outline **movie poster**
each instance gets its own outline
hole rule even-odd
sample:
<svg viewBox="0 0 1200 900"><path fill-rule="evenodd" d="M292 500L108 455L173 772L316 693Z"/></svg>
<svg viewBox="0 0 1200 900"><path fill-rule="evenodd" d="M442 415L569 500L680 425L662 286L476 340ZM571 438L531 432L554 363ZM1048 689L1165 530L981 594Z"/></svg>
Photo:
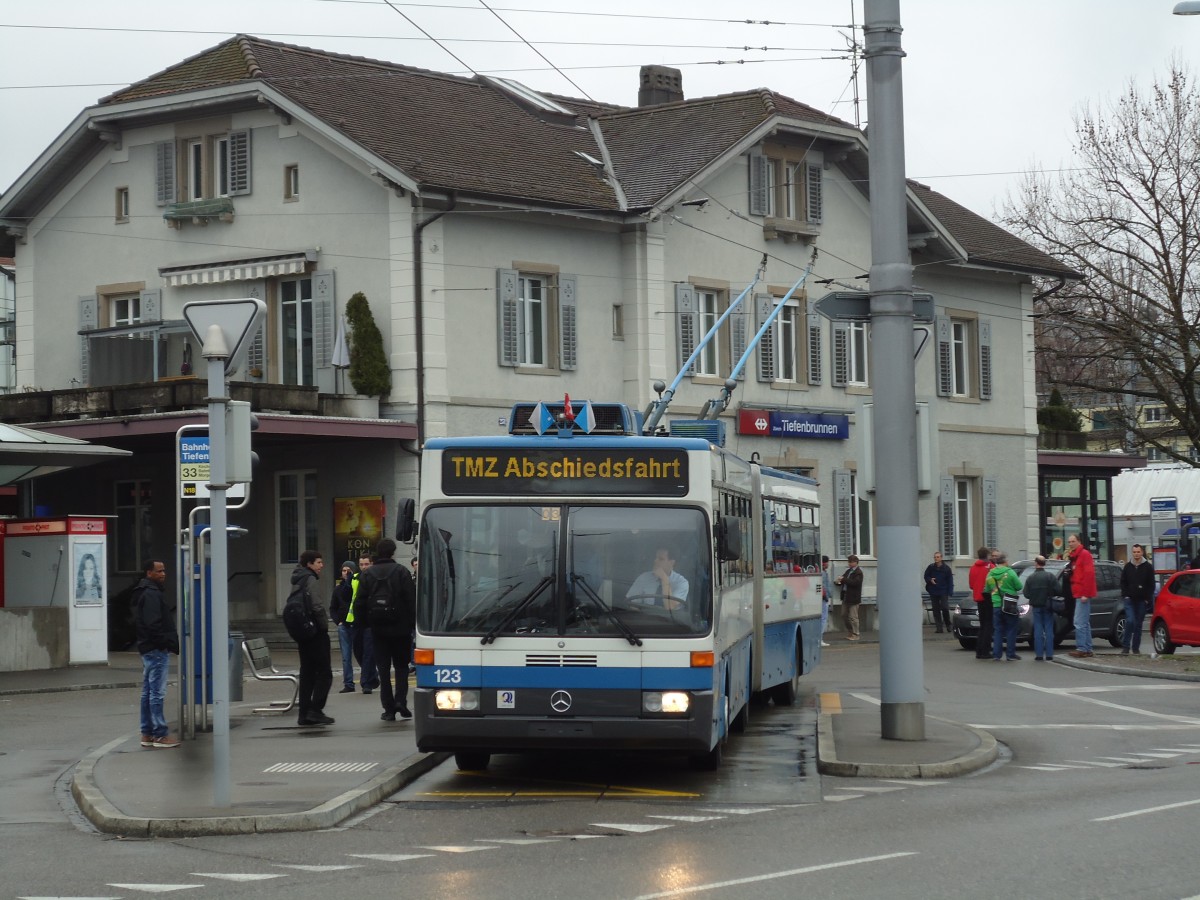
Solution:
<svg viewBox="0 0 1200 900"><path fill-rule="evenodd" d="M334 512L334 533L335 559L326 563L330 566L339 566L345 560L357 561L360 556L373 556L376 545L386 536L384 526L385 515L384 498L380 496L335 498L333 502Z"/></svg>

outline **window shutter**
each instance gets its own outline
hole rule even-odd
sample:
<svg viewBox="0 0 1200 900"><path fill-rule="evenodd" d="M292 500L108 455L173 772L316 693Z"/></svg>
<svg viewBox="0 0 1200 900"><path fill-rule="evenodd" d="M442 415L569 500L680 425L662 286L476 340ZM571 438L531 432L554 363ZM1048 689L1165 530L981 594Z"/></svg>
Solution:
<svg viewBox="0 0 1200 900"><path fill-rule="evenodd" d="M81 380L84 385L89 385L90 365L89 338L87 333L99 327L99 307L98 298L93 294L79 297L79 327L81 334L80 364Z"/></svg>
<svg viewBox="0 0 1200 900"><path fill-rule="evenodd" d="M941 481L940 504L941 534L941 551L946 559L952 558L956 555L957 539L954 512L955 488L955 480L951 477L943 477Z"/></svg>
<svg viewBox="0 0 1200 900"><path fill-rule="evenodd" d="M141 321L147 323L162 322L161 303L162 289L142 290L139 296L139 302Z"/></svg>
<svg viewBox="0 0 1200 900"><path fill-rule="evenodd" d="M497 269L497 302L498 365L517 367L519 358L518 353L517 310L518 280L519 276L517 270L505 269Z"/></svg>
<svg viewBox="0 0 1200 900"><path fill-rule="evenodd" d="M690 284L675 284L676 328L678 364L681 368L694 351L697 343L698 315L697 302L694 290ZM694 362L685 372L689 376L695 374Z"/></svg>
<svg viewBox="0 0 1200 900"><path fill-rule="evenodd" d="M176 176L175 172L176 156L176 149L174 141L165 141L155 144L156 161L155 166L155 189L156 205L163 206L176 202Z"/></svg>
<svg viewBox="0 0 1200 900"><path fill-rule="evenodd" d="M564 370L576 370L578 363L577 306L577 277L572 275L560 275L558 279L559 305L559 369Z"/></svg>
<svg viewBox="0 0 1200 900"><path fill-rule="evenodd" d="M770 158L754 152L749 157L749 215L766 216L769 209L768 191L770 182L769 177Z"/></svg>
<svg viewBox="0 0 1200 900"><path fill-rule="evenodd" d="M731 337L731 351L732 359L731 366L736 365L745 352L749 338L749 320L747 307L743 304L730 315ZM745 377L744 367L738 374L737 379L741 382Z"/></svg>
<svg viewBox="0 0 1200 900"><path fill-rule="evenodd" d="M998 531L998 484L995 478L982 478L984 544L990 548L999 546Z"/></svg>
<svg viewBox="0 0 1200 900"><path fill-rule="evenodd" d="M256 369L262 374L258 376L265 379L267 367L266 332L270 316L269 311L267 316L257 330L250 343L245 364L248 376L251 369ZM265 281L252 281L246 283L245 296L266 301Z"/></svg>
<svg viewBox="0 0 1200 900"><path fill-rule="evenodd" d="M815 311L815 301L809 300L807 304L806 324L807 340L807 359L808 381L810 385L822 385L823 358L821 318Z"/></svg>
<svg viewBox="0 0 1200 900"><path fill-rule="evenodd" d="M776 376L776 371L774 337L774 328L763 334L758 346L758 381L763 382L773 382ZM756 334L773 310L774 306L774 299L771 295L757 294L754 296L756 320L755 318Z"/></svg>
<svg viewBox="0 0 1200 900"><path fill-rule="evenodd" d="M835 553L836 558L845 558L854 552L853 533L853 498L851 471L844 469L833 469Z"/></svg>
<svg viewBox="0 0 1200 900"><path fill-rule="evenodd" d="M822 196L823 170L822 166L810 164L806 166L806 214L807 222L811 224L820 224L822 220Z"/></svg>
<svg viewBox="0 0 1200 900"><path fill-rule="evenodd" d="M849 354L850 324L846 322L833 322L832 329L832 350L833 356L831 382L833 386L845 387L849 380Z"/></svg>
<svg viewBox="0 0 1200 900"><path fill-rule="evenodd" d="M314 368L325 368L331 366L332 346L335 337L334 326L335 276L333 270L312 273L313 317L313 360Z"/></svg>
<svg viewBox="0 0 1200 900"><path fill-rule="evenodd" d="M978 321L979 343L979 395L981 400L991 400L993 395L992 365L991 328L990 320L982 320Z"/></svg>
<svg viewBox="0 0 1200 900"><path fill-rule="evenodd" d="M229 196L251 194L251 132L247 130L233 132L229 133Z"/></svg>
<svg viewBox="0 0 1200 900"><path fill-rule="evenodd" d="M950 318L946 316L936 316L935 321L936 345L935 363L936 367L936 392L938 397L948 397L953 393L952 350L952 324Z"/></svg>

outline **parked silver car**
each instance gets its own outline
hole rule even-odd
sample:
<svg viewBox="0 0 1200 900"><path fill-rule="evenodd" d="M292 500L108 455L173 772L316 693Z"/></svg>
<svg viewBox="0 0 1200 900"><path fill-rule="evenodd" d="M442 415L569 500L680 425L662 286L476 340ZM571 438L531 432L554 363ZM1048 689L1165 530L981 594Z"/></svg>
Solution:
<svg viewBox="0 0 1200 900"><path fill-rule="evenodd" d="M1120 589L1121 563L1098 559L1095 563L1098 595L1090 603L1091 609L1090 618L1094 639L1107 639L1113 647L1121 646L1125 625L1123 600ZM956 603L952 608L952 630L963 648L975 650L979 629L979 621L976 604L970 599ZM1074 634L1073 618L1075 605L1069 600L1065 614L1055 616L1055 648ZM1029 604L1022 602L1017 640L1033 643L1031 614ZM1024 584L1035 568L1033 560L1022 560L1011 565ZM1065 560L1049 560L1045 568L1060 577L1066 564Z"/></svg>

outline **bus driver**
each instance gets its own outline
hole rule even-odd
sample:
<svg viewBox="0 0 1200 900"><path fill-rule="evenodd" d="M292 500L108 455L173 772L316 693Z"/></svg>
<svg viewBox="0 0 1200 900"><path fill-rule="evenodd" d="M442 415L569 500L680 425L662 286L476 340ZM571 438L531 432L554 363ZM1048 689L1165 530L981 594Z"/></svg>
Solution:
<svg viewBox="0 0 1200 900"><path fill-rule="evenodd" d="M655 559L651 570L642 573L634 581L626 595L627 599L640 601L647 604L663 606L667 609L677 609L687 600L689 584L686 578L674 570L675 561L670 550L665 547L659 547L656 551Z"/></svg>

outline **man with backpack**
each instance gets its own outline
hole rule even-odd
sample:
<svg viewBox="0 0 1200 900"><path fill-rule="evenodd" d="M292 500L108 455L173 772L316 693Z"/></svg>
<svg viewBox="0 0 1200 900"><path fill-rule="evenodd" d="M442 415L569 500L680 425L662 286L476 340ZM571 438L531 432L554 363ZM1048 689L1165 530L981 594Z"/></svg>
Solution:
<svg viewBox="0 0 1200 900"><path fill-rule="evenodd" d="M410 719L412 714L407 704L408 672L415 621L415 590L409 572L393 560L397 546L394 540L385 539L378 544L374 563L361 575L354 610L356 620L365 620L371 629L375 659L380 681L380 696L383 709L381 720L394 722L398 712L402 719ZM395 689L392 678L393 669L395 673Z"/></svg>
<svg viewBox="0 0 1200 900"><path fill-rule="evenodd" d="M328 617L324 606L314 600L312 592L313 582L319 577L324 565L321 554L313 550L304 550L300 555L298 564L291 576L292 591L285 605L283 618L290 634L297 643L300 665L298 692L298 724L302 726L334 724L335 720L324 714L324 707L332 684L331 653L328 632Z"/></svg>

